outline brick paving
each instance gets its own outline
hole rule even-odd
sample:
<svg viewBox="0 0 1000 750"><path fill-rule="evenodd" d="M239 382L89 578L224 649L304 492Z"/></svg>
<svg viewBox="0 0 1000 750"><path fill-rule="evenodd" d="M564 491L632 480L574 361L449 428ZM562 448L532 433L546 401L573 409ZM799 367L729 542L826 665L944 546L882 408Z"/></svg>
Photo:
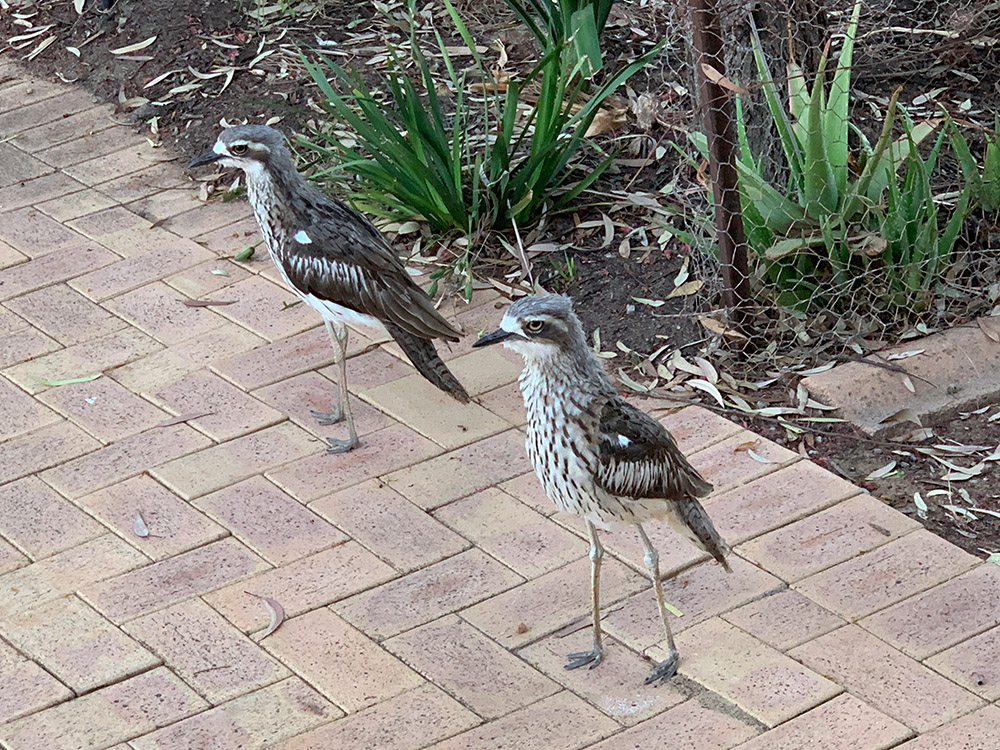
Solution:
<svg viewBox="0 0 1000 750"><path fill-rule="evenodd" d="M642 685L649 661L663 655L657 613L638 542L628 529L606 534L603 598L609 653L598 670L566 672L562 656L589 643L587 543L580 521L554 513L531 473L521 448L524 418L514 383L519 363L500 350L470 351L474 333L498 321L497 300L484 292L450 312L468 336L444 354L477 399L464 407L449 400L417 377L396 348L353 336L349 369L362 447L346 456L326 456L322 437L340 432L315 425L307 410L327 408L336 388L330 345L317 317L281 286L266 259L240 266L227 258L257 237L244 204L202 204L178 163L112 120L112 111L78 90L29 78L6 61L0 66L0 242L0 747L10 750L201 748L434 748L766 750L997 747L1000 735L1000 570L953 547L844 480L764 438L755 449L765 464L736 449L752 436L732 423L692 406L663 418L693 462L718 488L705 503L735 551L729 576L663 526L649 528L662 550L666 598L684 614L673 621L682 655L679 677L661 688ZM286 610L285 624L264 639L269 613L260 597L274 597ZM190 298L234 301L223 307L186 307ZM139 512L149 536L135 532Z"/></svg>

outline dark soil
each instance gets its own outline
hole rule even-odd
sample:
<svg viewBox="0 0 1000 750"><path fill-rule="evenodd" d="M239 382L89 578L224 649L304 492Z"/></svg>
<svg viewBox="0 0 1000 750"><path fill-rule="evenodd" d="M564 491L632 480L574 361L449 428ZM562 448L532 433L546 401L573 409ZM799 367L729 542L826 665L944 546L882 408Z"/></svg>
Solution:
<svg viewBox="0 0 1000 750"><path fill-rule="evenodd" d="M316 91L301 66L299 52L312 53L321 40L340 65L365 71L379 68L373 61L391 35L400 42L399 30L376 13L373 2L274 2L281 10L256 21L247 13L271 3L248 0L111 0L87 0L80 16L70 0L9 0L10 8L0 11L0 39L24 34L26 26L53 26L21 49L0 51L21 60L50 34L57 40L25 65L36 75L77 83L120 107L122 117L132 117L145 135L156 135L187 158L199 154L214 142L222 120L263 122L278 116L284 132L304 132L321 113L315 106ZM983 2L940 3L935 0L887 0L867 3L862 28L899 27L945 30L958 36L886 32L858 44L853 85L870 96L856 107L861 128L870 135L878 132L885 99L897 84L916 118L935 114L934 103L916 106L913 99L934 89L948 87L939 99L971 121L989 125L1000 104L1000 47L976 45L975 38L1000 36ZM535 258L536 273L546 286L570 293L588 330L600 328L603 350L614 350L618 342L643 353L703 343L706 333L694 317L717 304L711 284L699 294L667 300L689 249L674 239L662 246L650 237L649 247L633 246L627 258L618 253L624 226L650 225L651 217L614 213L618 228L611 244L601 242L601 231L556 231L568 249L551 260ZM668 37L678 41L632 81L626 109L644 92L656 103L656 117L640 127L633 109L624 128L612 135L629 167L610 171L597 187L606 194L614 190L656 193L669 183L681 185L667 200L681 200L685 190L700 197L699 177L672 152L638 169L633 164L674 140L684 144L693 111L687 54L677 27L679 7L671 3L617 3L605 34L606 58L614 62L634 56L642 39ZM936 490L939 466L911 450L911 457L892 453L909 447L864 441L843 426L813 435L812 457L907 513L916 514L912 495ZM502 38L513 69L533 52L533 42L514 21L502 0L455 3L473 32L485 45ZM1000 549L1000 520L982 513L975 522L945 510L929 497L927 527L976 554ZM1000 423L986 424L984 415L936 424L936 440L987 445L1000 443ZM962 483L978 507L1000 511L995 467L981 477ZM867 483L864 478L891 458L900 460L901 474ZM784 429L760 418L747 425L768 437L784 442ZM594 221L610 208L580 208L575 220ZM154 43L129 55L109 52L156 36ZM231 68L235 69L228 85L225 76L199 78ZM636 297L667 302L655 307L635 302ZM850 3L845 0L828 3L842 12Z"/></svg>
<svg viewBox="0 0 1000 750"><path fill-rule="evenodd" d="M871 439L849 425L831 424L814 431L807 441L810 458L818 464L862 487L875 497L917 520L930 530L969 552L981 557L1000 550L1000 518L986 513L977 513L977 508L1000 513L1000 466L992 462L981 476L959 482L950 482L939 479L947 471L937 462L916 450L913 444ZM973 445L997 448L1000 444L1000 422L987 422L995 407L982 414L954 413L943 415L925 426L933 429L934 437L920 445ZM763 418L744 419L737 415L727 414L730 419L794 451L800 439L789 440L783 427ZM897 461L897 468L884 478L866 479L870 475L893 460ZM945 455L941 457L959 465L970 466L979 459ZM913 498L918 492L928 508L922 516ZM973 517L946 509L944 505L966 508ZM951 496L930 495L937 490L951 490ZM962 497L959 488L967 492L970 500Z"/></svg>
<svg viewBox="0 0 1000 750"><path fill-rule="evenodd" d="M944 482L937 478L943 473L941 465L906 445L865 443L847 436L826 438L816 446L817 455L831 469L846 476L889 504L921 521L927 528L972 553L981 556L988 553L1000 551L1000 518L984 513L976 513L976 507L1000 513L1000 468L993 466L980 476L961 482ZM933 426L935 438L929 443L1000 446L1000 422L988 423L986 414L940 419ZM898 460L901 471L881 479L865 480L868 475L893 459ZM926 518L920 518L913 494L920 492L928 507ZM976 520L943 508L945 504L968 508ZM951 488L954 492L950 499L944 496L927 496L930 491ZM957 491L960 487L967 491L974 504L966 503ZM970 459L955 458L954 463L970 465Z"/></svg>
<svg viewBox="0 0 1000 750"><path fill-rule="evenodd" d="M671 350L704 341L704 331L693 316L703 304L695 295L664 300L675 288L674 281L683 263L683 255L668 256L661 250L653 249L646 260L624 259L616 253L598 252L577 255L575 263L580 277L565 287L565 292L577 300L577 311L587 331L600 330L604 349L611 349L619 341L635 351L650 353L670 343ZM654 308L636 302L635 298L666 301L664 305Z"/></svg>
<svg viewBox="0 0 1000 750"><path fill-rule="evenodd" d="M139 124L156 117L159 135L189 158L213 144L222 120L261 122L278 114L285 130L300 130L311 113L304 107L307 87L303 75L282 75L282 66L297 66L296 50L314 48L317 38L340 42L361 30L374 11L371 3L329 3L320 15L298 21L293 14L280 28L266 28L246 16L249 0L176 0L169 2L118 0L106 13L97 9L101 0L87 0L84 13L78 16L71 2L25 3L23 9L39 11L31 21L37 25L52 24L59 40L27 65L33 73L78 83L107 101L122 103L140 97L151 101L136 108L122 107ZM187 69L205 74L232 66L237 70L223 93L224 75L202 81ZM10 16L0 11L0 31L6 38L23 31ZM109 52L156 36L155 43L132 54L116 55ZM171 88L191 82L203 84L193 91L170 95ZM260 52L273 52L248 71L248 66ZM172 70L177 73L146 89L149 82ZM67 50L67 46L80 50L79 58Z"/></svg>

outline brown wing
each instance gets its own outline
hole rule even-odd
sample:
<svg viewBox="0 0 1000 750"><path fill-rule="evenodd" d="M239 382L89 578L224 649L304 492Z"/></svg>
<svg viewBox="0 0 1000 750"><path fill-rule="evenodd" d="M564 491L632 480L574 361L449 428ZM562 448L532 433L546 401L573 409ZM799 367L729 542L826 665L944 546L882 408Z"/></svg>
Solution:
<svg viewBox="0 0 1000 750"><path fill-rule="evenodd" d="M459 334L434 308L430 298L413 282L396 256L384 241L373 238L370 231L354 232L349 228L326 221L301 228L309 242L303 243L292 237L282 265L291 284L306 293L390 323L409 334L426 339L441 338L457 342Z"/></svg>
<svg viewBox="0 0 1000 750"><path fill-rule="evenodd" d="M673 506L677 517L690 532L685 534L694 543L711 554L726 570L730 569L726 558L729 548L716 530L711 519L697 498L708 494L713 488L688 462L667 430L653 419L616 396L609 399L602 411L599 436L599 450L600 464L595 481L611 493L626 498L662 499Z"/></svg>
<svg viewBox="0 0 1000 750"><path fill-rule="evenodd" d="M663 426L643 412L616 396L609 399L602 410L598 438L600 465L595 479L598 485L615 495L633 498L661 498L669 500L678 500L684 497L702 497L711 492L712 486L694 469L681 452L670 434Z"/></svg>

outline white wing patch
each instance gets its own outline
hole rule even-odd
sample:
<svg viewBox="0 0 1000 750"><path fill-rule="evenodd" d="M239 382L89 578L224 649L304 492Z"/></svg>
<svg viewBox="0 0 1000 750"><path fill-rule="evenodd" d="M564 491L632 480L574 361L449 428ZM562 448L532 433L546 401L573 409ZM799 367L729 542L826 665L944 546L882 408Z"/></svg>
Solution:
<svg viewBox="0 0 1000 750"><path fill-rule="evenodd" d="M311 238L308 235L305 230L300 229L293 237L293 239L301 244L311 244L312 242Z"/></svg>
<svg viewBox="0 0 1000 750"><path fill-rule="evenodd" d="M627 447L631 442L626 436L619 434L617 437L618 444L622 447Z"/></svg>

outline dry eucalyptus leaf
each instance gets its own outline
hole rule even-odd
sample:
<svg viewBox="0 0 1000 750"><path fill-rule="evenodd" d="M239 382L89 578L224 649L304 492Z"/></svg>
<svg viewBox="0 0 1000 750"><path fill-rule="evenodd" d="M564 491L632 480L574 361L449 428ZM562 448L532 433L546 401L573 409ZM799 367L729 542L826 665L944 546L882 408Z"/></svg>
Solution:
<svg viewBox="0 0 1000 750"><path fill-rule="evenodd" d="M196 307L224 306L227 305L236 304L235 300L228 301L220 300L183 299L182 302L185 306L198 308Z"/></svg>
<svg viewBox="0 0 1000 750"><path fill-rule="evenodd" d="M631 390L640 393L647 393L651 390L651 386L646 386L641 384L629 377L624 368L618 368L618 374L619 380Z"/></svg>
<svg viewBox="0 0 1000 750"><path fill-rule="evenodd" d="M991 340L996 343L1000 343L1000 327L997 320L992 318L977 318L977 324L982 332Z"/></svg>
<svg viewBox="0 0 1000 750"><path fill-rule="evenodd" d="M872 480L884 477L893 471L897 465L897 461L893 460L885 465L873 471L868 475L866 476L866 480Z"/></svg>
<svg viewBox="0 0 1000 750"><path fill-rule="evenodd" d="M806 403L809 399L809 393L807 388L803 382L800 380L796 387L796 404L799 409L804 409Z"/></svg>
<svg viewBox="0 0 1000 750"><path fill-rule="evenodd" d="M915 387L909 375L903 375L902 380L904 385L910 392L915 394Z"/></svg>
<svg viewBox="0 0 1000 750"><path fill-rule="evenodd" d="M719 375L715 368L705 357L696 356L692 358L699 367L706 380L714 385L718 383Z"/></svg>
<svg viewBox="0 0 1000 750"><path fill-rule="evenodd" d="M919 350L914 350L891 354L885 357L886 361L902 360L925 353L924 349Z"/></svg>
<svg viewBox="0 0 1000 750"><path fill-rule="evenodd" d="M746 336L722 322L707 315L698 315L697 318L700 324L709 332L731 338L742 339L746 339Z"/></svg>
<svg viewBox="0 0 1000 750"><path fill-rule="evenodd" d="M618 128L625 123L625 114L623 110L613 110L605 108L600 108L585 133L585 137L590 138Z"/></svg>
<svg viewBox="0 0 1000 750"><path fill-rule="evenodd" d="M934 437L934 431L930 428L925 428L921 427L908 433L900 438L898 439L904 442L921 442L930 439Z"/></svg>
<svg viewBox="0 0 1000 750"><path fill-rule="evenodd" d="M679 287L687 281L689 277L689 270L690 256L685 256L681 267L678 272L678 273L673 282L675 287Z"/></svg>
<svg viewBox="0 0 1000 750"><path fill-rule="evenodd" d="M136 535L141 538L147 538L149 535L149 530L142 516L140 511L137 510L133 522L133 530Z"/></svg>
<svg viewBox="0 0 1000 750"><path fill-rule="evenodd" d="M606 248L610 245L614 238L614 226L612 220L606 214L602 214L602 219L604 230L604 236L603 241L599 248L600 249Z"/></svg>
<svg viewBox="0 0 1000 750"><path fill-rule="evenodd" d="M726 405L721 393L715 385L703 379L691 379L686 382L686 384L704 391L709 394L718 402L721 407L725 408Z"/></svg>
<svg viewBox="0 0 1000 750"><path fill-rule="evenodd" d="M690 280L679 285L668 294L666 299L682 296L687 296L698 292L704 284L704 281L700 280Z"/></svg>
<svg viewBox="0 0 1000 750"><path fill-rule="evenodd" d="M823 404L818 402L811 398L809 398L805 403L805 407L819 410L824 411L836 411L839 407Z"/></svg>
<svg viewBox="0 0 1000 750"><path fill-rule="evenodd" d="M656 308L661 306L665 304L665 300L653 299L642 298L636 297L632 297L633 301L647 306Z"/></svg>
<svg viewBox="0 0 1000 750"><path fill-rule="evenodd" d="M773 463L775 462L757 453L751 449L748 449L746 452L749 457L756 461L760 463L767 464Z"/></svg>
<svg viewBox="0 0 1000 750"><path fill-rule="evenodd" d="M917 414L911 408L904 408L883 419L880 424L887 424L911 422L922 427L922 422Z"/></svg>
<svg viewBox="0 0 1000 750"><path fill-rule="evenodd" d="M270 618L268 627L262 634L258 640L258 642L269 636L277 630L283 622L285 618L285 611L278 601L272 597L264 596L245 591L246 594L250 595L262 600L269 613Z"/></svg>
<svg viewBox="0 0 1000 750"><path fill-rule="evenodd" d="M707 63L702 63L701 68L703 73L712 83L720 86L734 93L745 95L749 92L732 81L715 68Z"/></svg>
<svg viewBox="0 0 1000 750"><path fill-rule="evenodd" d="M143 41L123 47L109 50L110 53L116 55L121 55L133 53L147 48L153 44L156 41L157 37L155 35Z"/></svg>

